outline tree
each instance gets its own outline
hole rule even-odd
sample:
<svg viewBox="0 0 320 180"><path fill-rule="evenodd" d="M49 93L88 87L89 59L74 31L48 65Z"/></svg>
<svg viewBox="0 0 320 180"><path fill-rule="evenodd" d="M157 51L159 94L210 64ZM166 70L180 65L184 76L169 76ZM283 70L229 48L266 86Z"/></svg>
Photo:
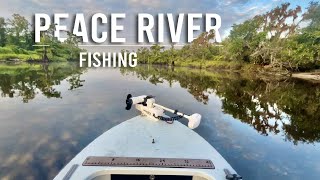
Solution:
<svg viewBox="0 0 320 180"><path fill-rule="evenodd" d="M263 20L261 16L257 16L252 19L247 20L241 24L235 24L230 32L230 34L226 41L225 42L224 41L226 58L229 59L237 61L253 62L255 63L260 60L255 59L251 59L250 55L251 55L258 46L260 42L266 39L266 33L264 32L259 31L261 27L262 21Z"/></svg>
<svg viewBox="0 0 320 180"><path fill-rule="evenodd" d="M154 44L154 45L150 47L152 54L153 55L151 60L153 61L151 62L155 62L159 63L160 55L161 51L165 48L164 47L159 45L160 44Z"/></svg>
<svg viewBox="0 0 320 180"><path fill-rule="evenodd" d="M301 6L291 7L289 3L284 3L265 13L258 15L239 24L234 24L229 36L222 42L223 47L215 47L212 41L215 37L214 31L201 33L192 43L185 46L180 49L175 49L173 44L170 49L165 50L158 45L154 45L149 50L139 49L138 53L143 55L143 63L163 63L178 62L179 65L197 66L204 67L209 67L211 63L207 61L214 60L240 61L240 62L256 64L263 66L269 70L279 70L290 74L289 71L304 70L320 67L320 8L319 3L311 2L306 12L302 13ZM308 25L304 28L300 27L301 22Z"/></svg>
<svg viewBox="0 0 320 180"><path fill-rule="evenodd" d="M171 60L170 64L173 65L174 65L174 60L176 56L176 51L174 47L176 43L171 43L170 52L170 62ZM169 62L166 63L169 65Z"/></svg>
<svg viewBox="0 0 320 180"><path fill-rule="evenodd" d="M277 7L266 13L261 16L263 18L262 31L266 31L270 39L279 40L281 36L282 37L289 37L289 36L294 34L297 30L298 25L300 24L301 20L298 20L298 16L301 11L301 6L297 6L293 9L289 9L290 3L285 3L280 6Z"/></svg>
<svg viewBox="0 0 320 180"><path fill-rule="evenodd" d="M302 20L298 20L299 15L301 12L301 7L299 6L293 9L289 9L290 3L285 3L260 16L263 20L261 26L261 31L265 32L267 36L265 41L260 42L258 47L252 55L252 57L258 57L262 58L264 63L272 66L273 67L278 67L282 68L290 63L290 61L283 61L284 59L282 55L287 40L292 36L296 34L299 25Z"/></svg>
<svg viewBox="0 0 320 180"><path fill-rule="evenodd" d="M52 23L48 29L49 30L43 31L40 34L40 42L43 46L38 49L37 50L37 51L42 58L43 61L49 61L48 55L48 51L49 52L54 55L56 54L55 52L57 49L56 45L57 45L56 39L54 36L55 25L53 24ZM44 23L43 21L42 23Z"/></svg>
<svg viewBox="0 0 320 180"><path fill-rule="evenodd" d="M301 22L306 22L308 25L304 28L303 28L297 33L290 37L286 39L286 41L283 45L283 49L281 53L283 56L281 57L283 61L290 65L290 69L291 68L302 70L306 70L315 68L320 67L320 53L319 55L320 49L320 5L312 1L307 9L307 10L302 16Z"/></svg>
<svg viewBox="0 0 320 180"><path fill-rule="evenodd" d="M294 65L294 57L292 57L292 48L295 43L290 42L297 34L299 25L305 18L300 19L298 18L301 11L301 7L297 6L291 9L290 7L290 3L285 3L275 8L264 14L255 16L253 19L250 19L239 25L234 25L226 42L225 41L226 47L225 53L232 59L264 65L269 65L272 67L287 68L292 69ZM310 18L315 16L309 15ZM302 48L294 47L300 49Z"/></svg>
<svg viewBox="0 0 320 180"><path fill-rule="evenodd" d="M27 36L28 34L29 24L27 20L22 16L18 14L13 14L13 18L8 20L9 27L9 31L10 43L14 45L16 45L20 47L23 47L23 45L26 41Z"/></svg>
<svg viewBox="0 0 320 180"><path fill-rule="evenodd" d="M192 41L192 45L197 46L203 46L208 47L210 45L210 41L214 39L215 37L215 35L214 30L212 30L208 32L204 32L200 34L197 38Z"/></svg>
<svg viewBox="0 0 320 180"><path fill-rule="evenodd" d="M308 27L305 29L312 29L314 28L319 30L320 26L320 7L319 2L310 2L308 9L307 7L307 11L304 15L303 13L303 20L306 21L310 21L310 23Z"/></svg>
<svg viewBox="0 0 320 180"><path fill-rule="evenodd" d="M6 23L4 18L2 17L0 17L0 46L2 46L2 47L6 45Z"/></svg>

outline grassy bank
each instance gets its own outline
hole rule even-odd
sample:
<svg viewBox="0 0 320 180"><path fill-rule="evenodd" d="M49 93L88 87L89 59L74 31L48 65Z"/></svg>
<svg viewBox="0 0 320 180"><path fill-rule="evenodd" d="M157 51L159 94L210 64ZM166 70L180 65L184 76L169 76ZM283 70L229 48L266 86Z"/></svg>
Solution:
<svg viewBox="0 0 320 180"><path fill-rule="evenodd" d="M202 61L204 62L194 61L178 62L174 65L181 67L188 67L201 69L217 71L217 70L222 71L227 71L240 72L245 76L251 77L252 78L254 76L258 76L264 79L267 78L267 79L271 77L274 78L279 79L291 77L296 78L307 80L318 83L320 82L320 71L317 71L313 70L309 72L294 72L294 73L287 71L284 69L278 69L267 66L257 65L252 64L248 63L231 61L225 61L219 60L221 61Z"/></svg>
<svg viewBox="0 0 320 180"><path fill-rule="evenodd" d="M185 67L203 68L206 69L225 69L240 70L244 65L243 63L237 62L219 61L183 61L179 61L174 63L176 64L174 65Z"/></svg>
<svg viewBox="0 0 320 180"><path fill-rule="evenodd" d="M56 38L52 32L55 30L55 26L53 23L48 30L41 33L40 44L34 42L34 25L28 21L25 17L18 14L13 14L11 18L6 19L0 16L0 61L65 61L78 59L80 51L83 51L78 47L79 39L75 35L70 32L67 32L67 36L65 41L61 42ZM47 45L42 47L40 46L34 46L37 45Z"/></svg>
<svg viewBox="0 0 320 180"><path fill-rule="evenodd" d="M262 67L258 65L251 64L243 62L235 61L227 61L219 60L215 60L213 61L181 61L175 62L175 66L186 67L196 68L203 69L211 70L236 71L241 71L252 72L261 71Z"/></svg>
<svg viewBox="0 0 320 180"><path fill-rule="evenodd" d="M0 47L0 61L43 61L42 57L43 55L43 50L41 47L33 50L27 50L14 45L7 45L9 46ZM80 49L76 47L70 46L66 44L62 44L54 48L47 48L47 56L50 61L56 61L54 62L60 61L58 62L70 60L77 59Z"/></svg>
<svg viewBox="0 0 320 180"><path fill-rule="evenodd" d="M6 46L4 47L0 47L0 60L8 60L6 61L13 60L19 60L23 61L30 60L37 60L41 59L41 58L37 52L35 51L26 50L21 48L19 48L15 46Z"/></svg>

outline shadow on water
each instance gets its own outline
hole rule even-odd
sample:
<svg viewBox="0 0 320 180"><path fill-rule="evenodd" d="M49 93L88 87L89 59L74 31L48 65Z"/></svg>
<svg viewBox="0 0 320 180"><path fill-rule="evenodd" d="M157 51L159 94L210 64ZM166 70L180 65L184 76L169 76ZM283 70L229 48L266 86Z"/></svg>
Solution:
<svg viewBox="0 0 320 180"><path fill-rule="evenodd" d="M285 140L291 141L295 144L302 142L309 143L318 142L320 139L320 85L295 79L275 80L271 78L261 78L250 75L236 73L218 72L211 72L185 68L149 67L131 68L121 69L122 74L128 74L132 73L141 79L146 80L155 85L167 81L171 86L173 82L179 82L180 86L186 89L200 102L207 104L209 100L209 94L213 93L217 95L221 98L223 112L229 114L240 121L250 125L262 135L266 136L270 133L276 134L281 133L285 133Z"/></svg>

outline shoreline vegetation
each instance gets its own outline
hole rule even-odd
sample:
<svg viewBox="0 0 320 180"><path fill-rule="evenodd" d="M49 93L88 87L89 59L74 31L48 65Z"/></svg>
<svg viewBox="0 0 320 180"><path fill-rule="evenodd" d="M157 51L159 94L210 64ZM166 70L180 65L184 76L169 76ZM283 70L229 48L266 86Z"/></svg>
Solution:
<svg viewBox="0 0 320 180"><path fill-rule="evenodd" d="M303 13L300 6L292 7L289 3L285 3L263 14L258 15L239 24L234 24L229 35L225 38L221 44L214 43L215 35L213 31L202 33L191 43L180 48L176 48L173 42L171 48L165 48L159 44L155 44L149 48L142 47L136 51L138 58L138 64L154 64L170 66L181 66L212 70L222 70L250 72L260 74L290 76L298 78L320 81L319 73L313 72L320 68L320 7L319 2L311 2ZM14 14L11 18L6 20L0 16L0 61L53 62L79 59L80 52L85 50L79 48L78 45L82 40L69 32L65 32L68 38L65 42L58 41L53 34L55 27L54 23L49 29L41 34L41 44L50 45L41 47L34 46L34 30L31 29L32 25L22 16L18 14ZM129 52L127 49L120 52Z"/></svg>
<svg viewBox="0 0 320 180"><path fill-rule="evenodd" d="M320 68L320 7L319 2L310 2L309 6L303 11L300 6L292 7L289 3L285 3L263 14L258 15L239 24L234 24L228 36L219 44L212 43L215 39L214 32L204 32L191 43L179 49L175 48L175 44L171 44L171 48L167 49L160 45L156 44L150 48L141 48L137 50L138 63L149 64L163 64L167 65L196 67L207 69L223 69L235 71L250 71L263 74L293 76L299 78L317 80L317 74L313 72ZM299 74L302 72L310 72L308 76Z"/></svg>
<svg viewBox="0 0 320 180"><path fill-rule="evenodd" d="M80 41L80 39L68 31L64 32L68 39L64 42L60 42L54 35L55 26L53 23L47 31L41 33L41 43L36 44L34 41L35 32L33 28L32 30L33 25L29 23L26 18L18 14L13 14L11 18L7 19L0 17L0 61L11 61L15 62L19 61L34 62L65 61L79 59L79 52L84 51L77 46Z"/></svg>

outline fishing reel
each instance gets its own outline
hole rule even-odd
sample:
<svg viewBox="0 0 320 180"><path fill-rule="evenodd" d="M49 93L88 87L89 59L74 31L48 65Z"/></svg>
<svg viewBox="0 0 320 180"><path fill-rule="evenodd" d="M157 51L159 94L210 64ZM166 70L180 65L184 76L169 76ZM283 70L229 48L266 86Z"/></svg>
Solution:
<svg viewBox="0 0 320 180"><path fill-rule="evenodd" d="M153 119L167 121L165 122L171 123L175 120L179 119L183 117L187 119L188 121L188 126L190 129L194 129L198 127L201 121L201 115L197 113L191 115L187 115L182 113L177 110L173 110L171 109L155 103L155 101L154 96L146 95L138 96L134 97L130 94L127 95L126 104L126 110L130 110L133 104L134 106L135 104L136 109L140 111L141 111L142 114L147 116ZM173 117L169 117L165 115L164 111L167 111L177 115L177 116Z"/></svg>

